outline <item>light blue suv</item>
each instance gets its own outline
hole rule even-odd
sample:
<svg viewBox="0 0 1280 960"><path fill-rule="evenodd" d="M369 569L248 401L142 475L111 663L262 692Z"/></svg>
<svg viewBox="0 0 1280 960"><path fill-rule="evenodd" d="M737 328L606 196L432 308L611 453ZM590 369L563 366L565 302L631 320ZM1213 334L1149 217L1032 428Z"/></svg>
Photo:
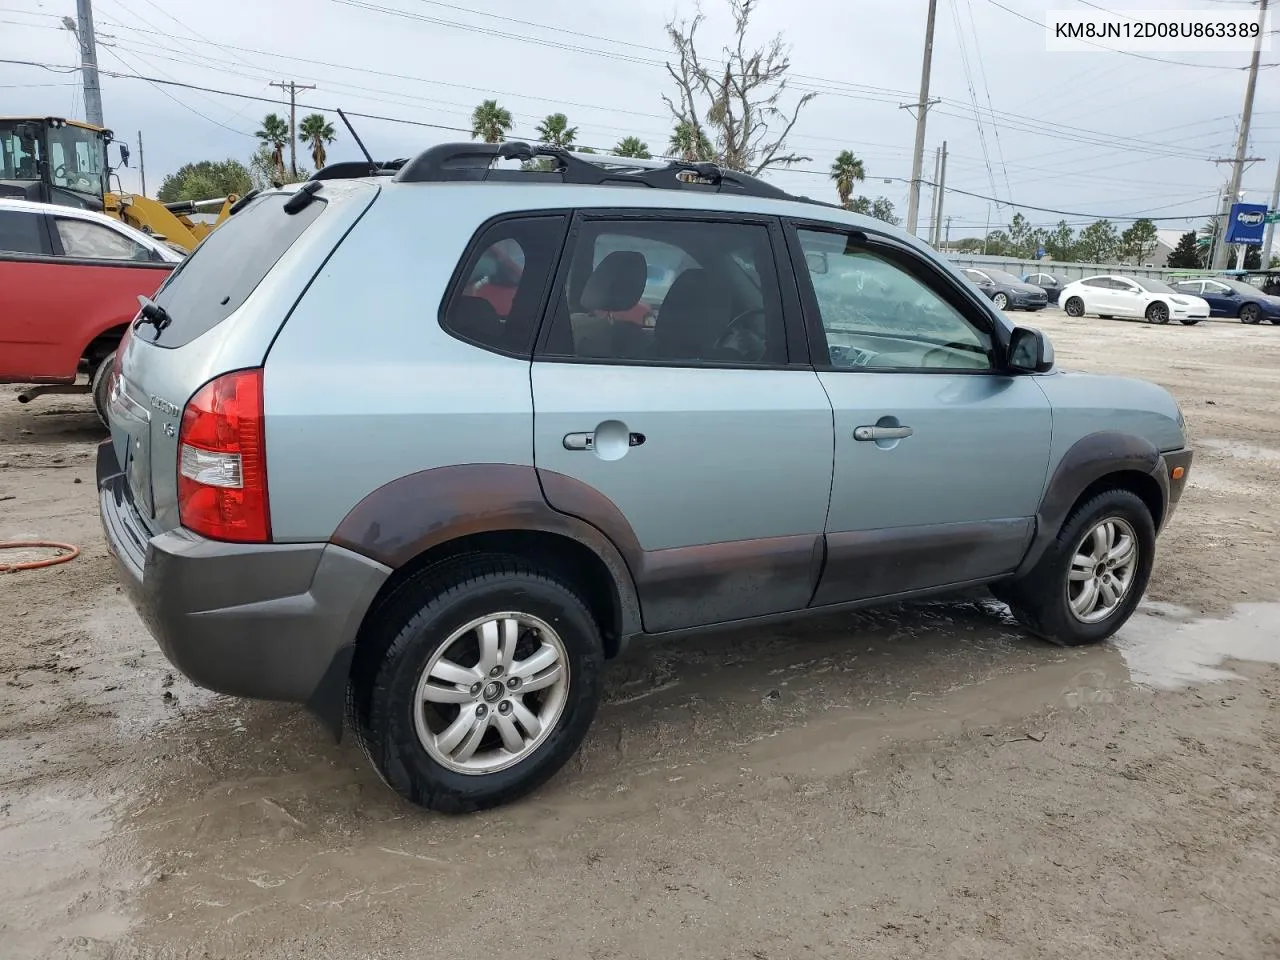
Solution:
<svg viewBox="0 0 1280 960"><path fill-rule="evenodd" d="M1156 537L1180 497L1191 461L1179 409L1166 391L1143 381L1057 372L1045 336L1013 325L947 263L901 231L709 165L647 163L513 143L437 145L404 164L337 164L300 187L250 195L142 307L120 351L110 390L111 439L99 451L100 513L124 583L167 657L196 683L227 694L304 702L338 734L345 718L383 778L412 802L451 812L510 801L548 779L577 750L597 707L603 663L634 639L780 619L988 584L1035 634L1066 645L1104 640L1128 619L1148 584ZM651 261L679 273L654 284ZM549 159L545 172L503 166Z"/></svg>

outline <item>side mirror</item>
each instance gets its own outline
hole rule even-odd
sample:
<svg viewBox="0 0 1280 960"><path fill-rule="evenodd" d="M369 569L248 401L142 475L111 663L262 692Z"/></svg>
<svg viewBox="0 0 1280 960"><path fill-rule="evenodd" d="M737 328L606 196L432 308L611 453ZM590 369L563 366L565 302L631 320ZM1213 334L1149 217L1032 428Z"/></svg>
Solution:
<svg viewBox="0 0 1280 960"><path fill-rule="evenodd" d="M1054 353L1052 345L1047 336L1040 331L1032 328L1016 327L1011 333L1007 365L1010 370L1027 373L1042 373L1051 370L1054 365Z"/></svg>
<svg viewBox="0 0 1280 960"><path fill-rule="evenodd" d="M824 275L828 273L829 269L829 264L826 252L805 252L805 258L806 264L810 273L814 275Z"/></svg>
<svg viewBox="0 0 1280 960"><path fill-rule="evenodd" d="M130 151L128 145L122 142L118 144L120 156L120 165L127 168L129 163Z"/></svg>

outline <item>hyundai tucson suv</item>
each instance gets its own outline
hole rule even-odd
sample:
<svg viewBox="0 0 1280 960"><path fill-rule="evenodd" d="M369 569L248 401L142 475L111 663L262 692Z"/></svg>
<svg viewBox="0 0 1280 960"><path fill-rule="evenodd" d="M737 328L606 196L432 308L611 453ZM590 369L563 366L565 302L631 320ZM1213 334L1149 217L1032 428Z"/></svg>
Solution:
<svg viewBox="0 0 1280 960"><path fill-rule="evenodd" d="M1062 645L1103 641L1129 618L1148 584L1157 538L1180 497L1191 461L1180 411L1168 392L1144 381L1059 372L1045 336L1014 325L946 261L902 231L711 165L628 161L512 143L439 145L402 164L343 164L304 184L251 195L167 280L130 325L110 386L111 437L97 455L102 522L123 583L166 656L195 683L226 694L305 703L339 736L347 724L385 781L412 802L448 812L503 804L548 780L578 748L597 709L604 663L636 641L987 586L1036 634ZM538 158L549 170L512 169Z"/></svg>

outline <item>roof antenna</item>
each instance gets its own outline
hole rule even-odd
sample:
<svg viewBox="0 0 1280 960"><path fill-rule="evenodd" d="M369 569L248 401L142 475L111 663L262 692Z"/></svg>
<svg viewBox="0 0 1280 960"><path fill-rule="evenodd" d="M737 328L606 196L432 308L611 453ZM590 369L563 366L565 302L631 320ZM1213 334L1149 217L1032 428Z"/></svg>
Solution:
<svg viewBox="0 0 1280 960"><path fill-rule="evenodd" d="M339 107L337 113L344 123L362 152L371 165L371 172L376 171L378 164L374 160L345 114Z"/></svg>

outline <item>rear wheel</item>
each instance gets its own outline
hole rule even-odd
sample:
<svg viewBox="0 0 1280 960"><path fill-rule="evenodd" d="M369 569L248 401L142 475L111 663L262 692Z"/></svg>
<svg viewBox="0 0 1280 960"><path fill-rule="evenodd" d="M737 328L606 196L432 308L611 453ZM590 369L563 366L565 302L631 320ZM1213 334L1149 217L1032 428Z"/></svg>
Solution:
<svg viewBox="0 0 1280 960"><path fill-rule="evenodd" d="M1241 306L1238 314L1240 321L1246 324L1253 325L1260 323L1261 318L1261 313L1259 308L1256 304L1248 303Z"/></svg>
<svg viewBox="0 0 1280 960"><path fill-rule="evenodd" d="M98 414L104 425L109 426L108 411L110 383L110 375L116 355L114 351L100 361L92 374L91 383L91 390L95 407Z"/></svg>
<svg viewBox="0 0 1280 960"><path fill-rule="evenodd" d="M1064 311L1069 317L1078 318L1084 316L1084 304L1080 297L1069 297L1064 305Z"/></svg>
<svg viewBox="0 0 1280 960"><path fill-rule="evenodd" d="M1077 508L1067 520L1058 536L1035 567L1023 578L997 585L993 591L1032 632L1059 645L1069 646L1098 642L1111 636L1129 619L1146 589L1154 559L1155 527L1151 514L1142 500L1129 490L1113 489L1099 494Z"/></svg>
<svg viewBox="0 0 1280 960"><path fill-rule="evenodd" d="M1154 324L1164 324L1168 323L1170 316L1168 306L1159 300L1150 304L1145 313L1145 317L1148 322Z"/></svg>
<svg viewBox="0 0 1280 960"><path fill-rule="evenodd" d="M419 583L410 584L382 614L353 667L349 712L360 743L384 780L405 798L424 807L451 813L478 810L514 800L541 785L559 770L580 745L597 708L603 659L599 629L584 603L570 586L515 558L483 556L429 571Z"/></svg>

